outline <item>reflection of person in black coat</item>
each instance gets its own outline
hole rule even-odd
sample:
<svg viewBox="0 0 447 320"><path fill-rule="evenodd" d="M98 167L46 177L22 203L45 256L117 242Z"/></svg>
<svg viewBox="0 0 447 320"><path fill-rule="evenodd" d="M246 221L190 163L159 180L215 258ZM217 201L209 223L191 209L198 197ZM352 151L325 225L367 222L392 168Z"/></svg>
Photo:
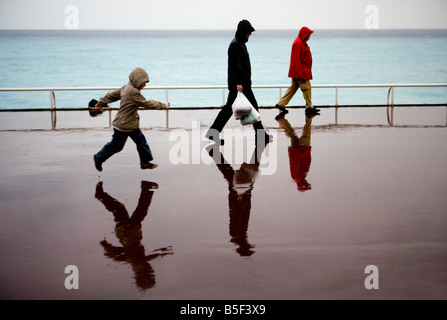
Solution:
<svg viewBox="0 0 447 320"><path fill-rule="evenodd" d="M235 37L231 42L228 49L228 89L229 91L227 101L218 114L214 122L205 136L216 143L223 144L223 140L219 140L219 135L228 121L231 117L233 113L232 106L237 96L237 92L242 92L250 102L255 109L258 110L258 105L252 90L251 69L249 54L247 50L246 43L251 35L255 30L248 20L241 20L238 25ZM260 138L264 138L267 142L273 138L267 134L261 122L253 123L253 127Z"/></svg>
<svg viewBox="0 0 447 320"><path fill-rule="evenodd" d="M288 120L284 117L286 113L282 112L275 118L285 131L286 135L291 139L291 146L288 147L290 171L292 179L297 183L297 187L300 192L304 192L311 189L311 185L306 178L310 168L311 162L311 126L313 117L320 114L316 113L306 115L306 121L301 137L298 137Z"/></svg>
<svg viewBox="0 0 447 320"><path fill-rule="evenodd" d="M116 261L126 262L130 264L134 272L136 284L140 289L145 290L152 288L156 283L154 270L148 261L170 254L171 247L167 247L154 250L148 255L145 254L145 248L141 243L142 237L141 224L147 214L149 206L151 202L154 191L151 189L158 189L158 184L142 180L141 185L141 193L137 207L130 218L124 205L103 191L103 182L99 182L96 186L95 198L99 200L109 211L113 213L116 224L115 233L122 246L118 247L108 243L105 239L100 242L104 249L104 255Z"/></svg>
<svg viewBox="0 0 447 320"><path fill-rule="evenodd" d="M249 243L247 233L249 222L251 207L251 200L253 185L258 175L260 160L265 144L262 143L263 147L256 146L250 163L243 163L238 170L235 171L230 164L228 164L218 148L209 148L208 152L215 162L219 170L223 175L228 184L229 218L230 216L229 231L231 238L231 242L238 246L236 250L240 256L251 256L255 251L253 250L254 246Z"/></svg>

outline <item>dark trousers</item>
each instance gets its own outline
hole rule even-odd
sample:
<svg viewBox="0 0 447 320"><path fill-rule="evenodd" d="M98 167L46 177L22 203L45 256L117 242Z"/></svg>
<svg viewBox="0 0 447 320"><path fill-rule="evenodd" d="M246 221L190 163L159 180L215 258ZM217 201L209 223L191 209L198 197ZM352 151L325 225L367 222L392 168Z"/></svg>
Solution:
<svg viewBox="0 0 447 320"><path fill-rule="evenodd" d="M145 137L143 133L140 129L136 129L130 132L126 132L120 131L114 128L114 133L111 141L109 142L96 154L97 158L100 162L104 162L114 154L119 152L123 149L128 137L130 137L136 145L140 160L141 163L146 163L153 160L153 157L149 146Z"/></svg>
<svg viewBox="0 0 447 320"><path fill-rule="evenodd" d="M234 89L231 88L228 95L226 105L222 107L210 129L210 134L212 131L212 129L216 130L220 133L223 129L230 118L232 117L233 113L232 106L237 96L238 91L234 87ZM252 90L250 86L243 86L243 93L247 98L256 110L258 110L258 105L255 97ZM255 130L260 129L264 130L264 128L261 121L260 121L252 125Z"/></svg>

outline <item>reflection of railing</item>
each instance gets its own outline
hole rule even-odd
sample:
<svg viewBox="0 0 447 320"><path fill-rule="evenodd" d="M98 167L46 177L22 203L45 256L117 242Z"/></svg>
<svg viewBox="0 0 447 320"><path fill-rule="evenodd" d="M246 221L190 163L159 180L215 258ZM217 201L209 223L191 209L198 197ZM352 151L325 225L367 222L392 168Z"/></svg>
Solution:
<svg viewBox="0 0 447 320"><path fill-rule="evenodd" d="M335 124L338 124L338 108L342 106L339 105L339 89L344 88L350 89L357 88L388 88L388 91L386 103L387 117L389 125L393 127L394 103L394 89L398 87L447 87L447 83L427 83L425 84L334 84L313 84L311 88L315 89L324 88L335 89L335 101L334 105L326 106L335 108ZM63 91L109 91L117 89L117 87L61 87L57 88L0 88L0 92L18 92L16 91L28 92L45 91L50 93L50 109L8 109L0 111L51 111L52 128L55 129L56 125L56 92ZM169 101L169 91L176 90L222 90L222 105L226 104L226 94L227 86L217 85L212 85L208 86L149 86L143 90L161 90L165 91L166 101ZM252 89L279 89L279 98L282 98L282 89L288 88L288 85L253 85ZM171 108L166 110L166 127L169 127L169 110L182 109L185 108ZM118 109L109 107L109 127L112 120L111 111ZM431 106L441 106L446 105L447 97L446 100ZM66 108L58 110L62 111L75 110L80 108ZM187 109L210 109L205 107L195 107ZM345 105L342 107L360 107L357 105ZM447 124L447 115L446 117L446 126Z"/></svg>

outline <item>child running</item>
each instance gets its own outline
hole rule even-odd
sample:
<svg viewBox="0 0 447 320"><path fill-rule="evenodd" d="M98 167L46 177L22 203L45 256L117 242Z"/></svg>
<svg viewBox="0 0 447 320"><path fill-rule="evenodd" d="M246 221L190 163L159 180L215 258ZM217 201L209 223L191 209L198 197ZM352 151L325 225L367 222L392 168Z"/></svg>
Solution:
<svg viewBox="0 0 447 320"><path fill-rule="evenodd" d="M136 68L129 74L129 83L118 89L109 93L100 99L95 107L100 111L110 103L121 100L120 107L112 123L114 133L111 141L104 145L102 149L93 156L95 168L100 172L103 170L102 165L108 158L122 150L129 136L136 145L140 160L140 165L141 169L155 169L158 165L151 162L153 158L150 148L143 133L140 128L138 111L139 107L150 109L165 109L171 106L169 102L165 103L152 100L146 100L140 91L144 88L149 81L149 77L146 71L141 68Z"/></svg>

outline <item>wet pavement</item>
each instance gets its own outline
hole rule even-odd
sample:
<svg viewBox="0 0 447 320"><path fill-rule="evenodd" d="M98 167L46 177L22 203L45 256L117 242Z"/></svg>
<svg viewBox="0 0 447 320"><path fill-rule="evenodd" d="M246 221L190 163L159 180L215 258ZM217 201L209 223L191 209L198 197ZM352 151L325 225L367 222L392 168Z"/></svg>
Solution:
<svg viewBox="0 0 447 320"><path fill-rule="evenodd" d="M259 162L251 161L256 152L253 129L232 125L224 133L226 144L219 148L207 148L208 144L196 136L206 127L183 129L147 128L143 129L159 168L141 171L134 143L130 139L123 150L104 163L102 173L94 169L92 157L111 137L111 130L102 128L25 131L17 130L0 132L2 151L0 155L0 298L5 299L262 299L284 300L307 299L447 299L447 293L447 158L447 127L327 126L323 116L314 118L309 131L305 130L305 119L295 110L283 119L269 119L269 130L274 136L274 141L261 150ZM76 266L78 278L66 271L67 266ZM370 273L368 266L375 266L377 272ZM77 284L79 289L67 289L71 284ZM369 284L379 285L377 289L367 288ZM235 139L241 133L246 140Z"/></svg>

